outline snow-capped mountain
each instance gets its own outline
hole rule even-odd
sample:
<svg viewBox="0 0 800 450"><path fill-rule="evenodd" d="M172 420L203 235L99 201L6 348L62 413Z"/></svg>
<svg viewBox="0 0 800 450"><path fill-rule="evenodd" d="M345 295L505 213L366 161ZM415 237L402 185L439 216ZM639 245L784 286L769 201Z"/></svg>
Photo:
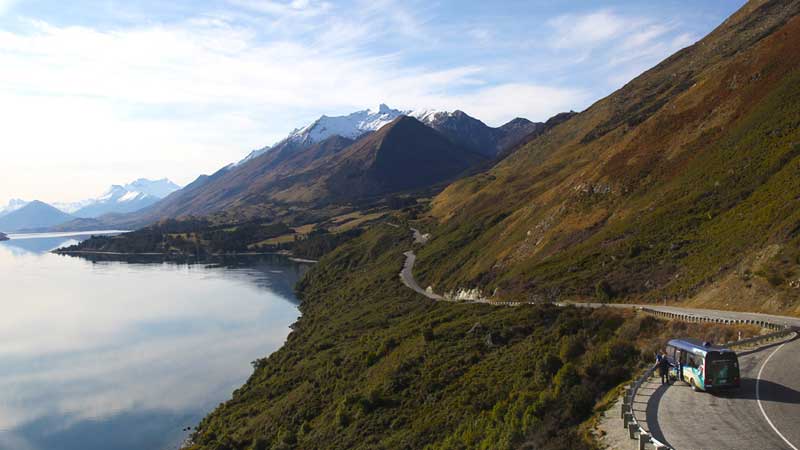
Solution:
<svg viewBox="0 0 800 450"><path fill-rule="evenodd" d="M124 185L114 185L100 197L88 201L73 213L76 217L92 218L111 213L124 213L133 212L149 206L165 197L181 187L167 179L155 180L139 179Z"/></svg>
<svg viewBox="0 0 800 450"><path fill-rule="evenodd" d="M26 206L29 202L21 199L12 199L4 206L0 206L0 216L3 216L22 208L22 207Z"/></svg>
<svg viewBox="0 0 800 450"><path fill-rule="evenodd" d="M389 108L386 104L381 104L377 111L371 110L358 111L345 116L337 116L331 117L324 115L307 127L294 130L287 139L307 145L314 144L334 135L338 135L350 139L355 139L368 132L375 131L394 120L405 112Z"/></svg>
<svg viewBox="0 0 800 450"><path fill-rule="evenodd" d="M141 178L123 186L123 187L130 192L138 192L152 197L163 198L182 187L165 178L158 180L150 180Z"/></svg>
<svg viewBox="0 0 800 450"><path fill-rule="evenodd" d="M241 164L257 157L273 148L289 144L293 144L301 148L305 148L322 141L332 136L337 135L350 139L356 139L367 133L376 131L402 115L414 116L425 123L424 117L431 117L438 112L430 109L417 111L393 109L382 103L376 110L370 109L358 111L345 116L330 116L324 115L306 127L294 129L288 137L272 146L253 151L235 165Z"/></svg>
<svg viewBox="0 0 800 450"><path fill-rule="evenodd" d="M433 109L399 110L391 108L385 104L380 104L377 110L368 109L341 116L323 116L305 127L296 129L276 144L252 151L249 155L237 163L227 166L224 170L233 169L271 150L287 150L294 151L304 149L336 135L349 139L356 140L367 134L378 130L401 116L409 116L442 133L456 143L468 149L491 158L497 157L525 137L547 129L544 123L536 123L519 118L497 128L491 127L459 110L452 111L442 111Z"/></svg>

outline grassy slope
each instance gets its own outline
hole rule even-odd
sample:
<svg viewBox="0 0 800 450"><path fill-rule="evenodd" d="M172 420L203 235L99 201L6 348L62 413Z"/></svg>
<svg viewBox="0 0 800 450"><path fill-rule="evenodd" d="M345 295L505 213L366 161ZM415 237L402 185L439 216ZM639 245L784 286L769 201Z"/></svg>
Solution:
<svg viewBox="0 0 800 450"><path fill-rule="evenodd" d="M382 225L327 257L302 284L303 315L285 346L267 359L256 363L257 369L245 386L201 424L197 448L223 449L244 448L463 448L470 447L502 448L528 441L547 442L554 448L570 447L560 439L548 435L559 428L569 431L589 414L596 398L629 375L629 369L639 362L637 350L617 340L623 321L617 314L548 308L509 309L430 303L410 293L396 280L402 261L401 252L411 245L406 232ZM592 356L583 356L577 336L591 349ZM555 398L566 399L565 410L552 404ZM559 356L562 344L571 348L562 361ZM559 373L559 367L570 360L571 365ZM494 344L486 344L489 334Z"/></svg>
<svg viewBox="0 0 800 450"><path fill-rule="evenodd" d="M798 10L798 2L751 2L704 43L675 56L612 96L522 149L492 171L453 185L434 201L434 240L419 251L424 278L442 287L470 284L500 289L501 295L599 295L641 297L690 295L733 273L745 283L765 282L778 297L773 307L787 309L796 303L786 279L798 275L798 159L800 22L783 23L783 15ZM365 448L581 448L592 444L572 441L594 404L641 363L640 351L627 343L639 342L647 353L667 336L690 334L698 337L707 330L667 327L653 319L619 312L533 306L509 308L431 303L407 291L397 280L404 250L412 246L406 228L377 226L331 253L301 283L303 315L283 348L255 364L256 370L248 382L200 424L194 449Z"/></svg>
<svg viewBox="0 0 800 450"><path fill-rule="evenodd" d="M678 53L608 98L526 146L491 171L453 185L434 200L433 242L420 255L421 278L443 291L455 287L481 286L506 298L531 298L553 296L593 297L599 291L604 295L642 299L691 297L738 272L748 285L770 292L758 299L745 299L731 307L800 313L800 291L791 284L800 274L796 257L800 230L800 30L798 17L782 21L800 9L795 2L752 2L699 44ZM759 260L759 268L741 265L775 245L774 257ZM709 297L706 304L715 305L720 300Z"/></svg>
<svg viewBox="0 0 800 450"><path fill-rule="evenodd" d="M667 335L689 335L721 341L732 338L734 331L717 327L711 330L705 328L667 327L652 317L634 316L628 312L535 306L508 308L430 302L402 286L397 276L402 264L402 252L412 246L407 231L380 225L325 257L301 284L303 314L284 347L269 357L254 363L256 370L245 385L200 424L194 449L269 449L290 448L363 449L422 449L508 448L579 449L593 446L580 438L579 425L589 417L596 402L631 375Z"/></svg>

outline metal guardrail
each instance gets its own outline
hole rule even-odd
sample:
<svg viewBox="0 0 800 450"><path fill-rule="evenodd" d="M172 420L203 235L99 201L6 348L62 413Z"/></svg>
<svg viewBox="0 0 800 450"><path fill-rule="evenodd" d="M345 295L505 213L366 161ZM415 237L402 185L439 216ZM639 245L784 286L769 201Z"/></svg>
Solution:
<svg viewBox="0 0 800 450"><path fill-rule="evenodd" d="M723 324L750 324L760 326L767 329L782 330L791 329L791 327L763 320L747 319L728 319L718 318L695 314L683 313L676 313L652 309L645 307L641 307L642 311L650 314L671 319L675 319L690 322L718 323Z"/></svg>
<svg viewBox="0 0 800 450"><path fill-rule="evenodd" d="M723 345L730 346L738 346L762 343L781 338L800 331L792 327L762 320L742 319L724 319L694 314L680 313L675 313L642 307L641 311L665 318L695 322L730 324L750 324L759 326L763 328L777 330L776 332L742 340L729 342ZM639 389L652 375L657 367L653 366L648 369L631 385L627 386L623 399L623 404L621 410L621 416L624 428L628 430L631 439L638 439L638 450L644 450L649 443L657 450L674 450L674 449L652 437L640 424L636 417L633 406L633 402Z"/></svg>
<svg viewBox="0 0 800 450"><path fill-rule="evenodd" d="M641 425L636 417L633 406L633 403L639 389L652 375L656 367L654 366L646 370L633 384L628 386L625 393L621 410L621 414L624 428L628 430L631 439L637 439L638 434L638 446L639 450L644 450L648 444L653 445L656 450L673 450L671 447L659 441L647 432Z"/></svg>

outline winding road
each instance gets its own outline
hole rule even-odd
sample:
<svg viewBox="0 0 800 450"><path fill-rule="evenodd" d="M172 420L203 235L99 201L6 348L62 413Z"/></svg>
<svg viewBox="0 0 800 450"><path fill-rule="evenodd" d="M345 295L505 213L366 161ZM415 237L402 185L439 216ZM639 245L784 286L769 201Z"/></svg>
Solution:
<svg viewBox="0 0 800 450"><path fill-rule="evenodd" d="M675 449L684 450L800 450L800 337L791 340L761 347L756 350L740 353L741 387L737 392L714 394L693 391L688 385L681 382L663 386L653 381L642 387L644 402L637 397L634 407L638 414L645 415L647 427L653 437ZM657 311L706 317L725 320L745 320L764 321L800 329L800 318L764 314L666 306L630 304L557 303L561 306L592 307L608 307L630 309L648 308ZM413 270L417 255L408 250L403 268L399 275L404 285L431 300L445 300L442 296L423 290L414 279ZM426 243L418 231L412 229L416 244ZM524 305L524 303L498 302L498 305Z"/></svg>

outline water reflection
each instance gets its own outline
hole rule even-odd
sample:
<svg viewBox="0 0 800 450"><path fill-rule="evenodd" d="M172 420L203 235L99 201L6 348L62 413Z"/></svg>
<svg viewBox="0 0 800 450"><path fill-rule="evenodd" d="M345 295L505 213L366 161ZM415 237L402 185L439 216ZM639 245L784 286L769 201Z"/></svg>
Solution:
<svg viewBox="0 0 800 450"><path fill-rule="evenodd" d="M14 240L0 243L0 450L115 449L159 450L176 447L183 436L181 428L196 424L201 417L243 383L252 370L248 362L272 352L281 345L298 315L292 287L308 267L277 257L220 260L210 264L178 264L149 260L135 263L71 257L43 253L53 248L52 242L32 243L38 239ZM82 237L58 236L63 241Z"/></svg>

